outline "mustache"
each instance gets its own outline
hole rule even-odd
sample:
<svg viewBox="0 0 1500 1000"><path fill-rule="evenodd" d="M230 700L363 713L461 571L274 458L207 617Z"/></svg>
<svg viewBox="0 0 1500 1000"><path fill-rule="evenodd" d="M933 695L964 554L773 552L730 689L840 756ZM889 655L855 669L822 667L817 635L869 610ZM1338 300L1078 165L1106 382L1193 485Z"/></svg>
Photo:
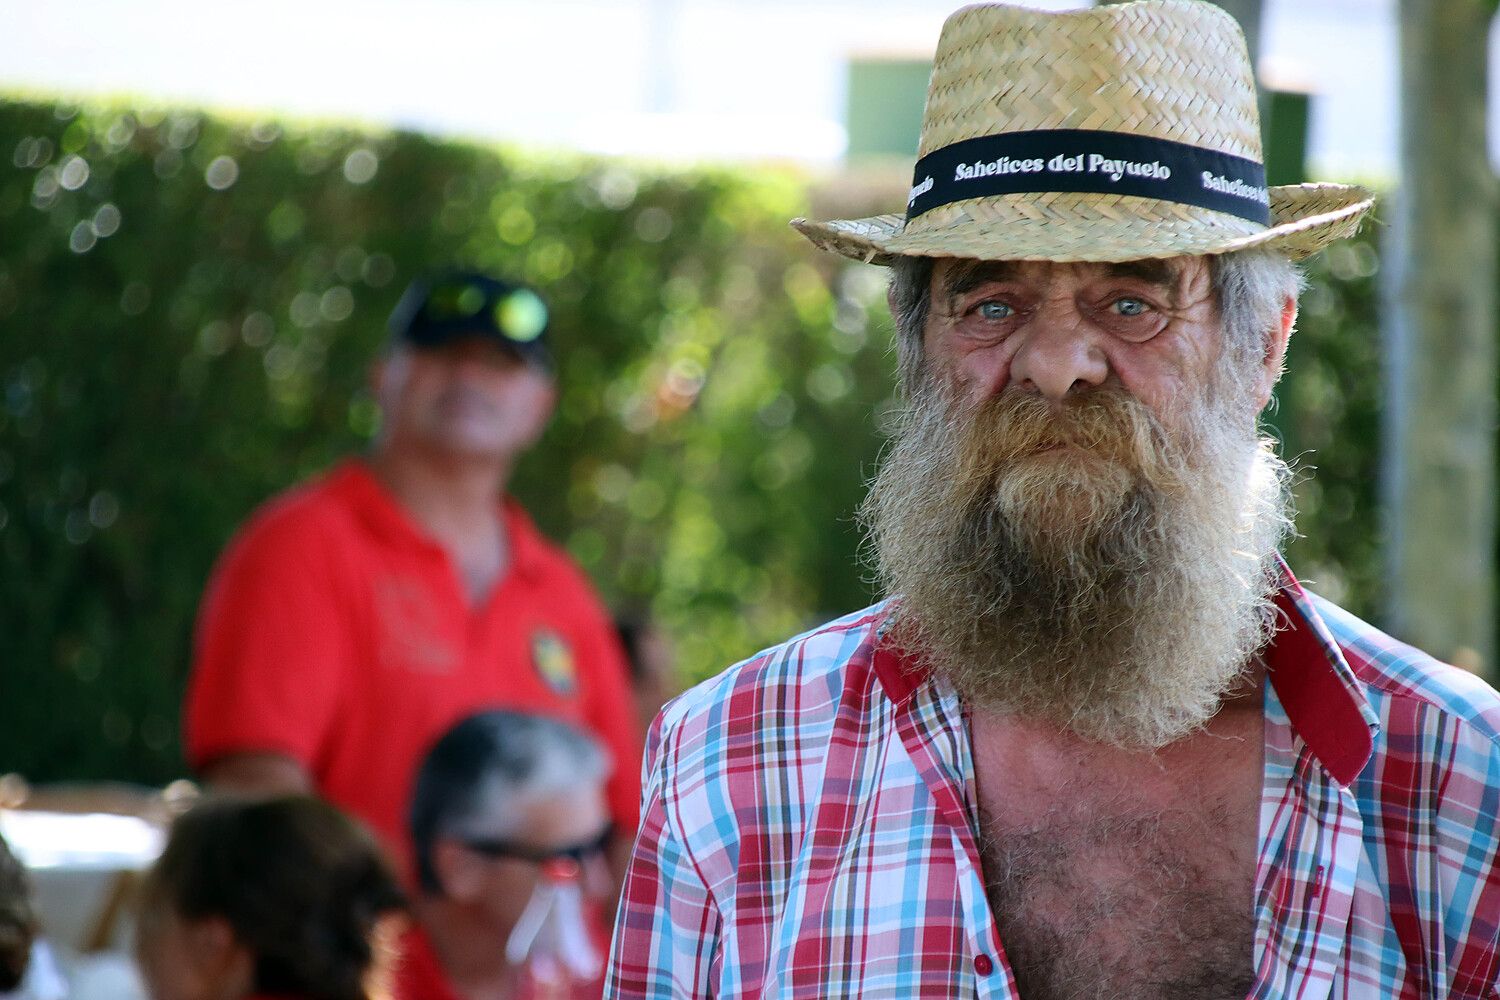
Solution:
<svg viewBox="0 0 1500 1000"><path fill-rule="evenodd" d="M1259 439L1248 411L1222 396L1184 399L1169 422L1112 382L1057 403L1015 388L974 406L936 388L915 393L860 514L869 535L873 569L902 636L971 703L1051 721L1090 739L1131 746L1162 746L1206 720L1270 632L1268 568L1287 521L1282 464Z"/></svg>
<svg viewBox="0 0 1500 1000"><path fill-rule="evenodd" d="M943 428L928 428L950 447L949 468L955 493L960 496L992 495L997 483L1021 465L1057 451L1071 450L1124 470L1161 491L1174 494L1187 488L1192 480L1193 450L1183 431L1173 435L1150 408L1121 388L1105 386L1056 402L1019 389L1011 389L966 412L948 402L929 399L914 402L914 422L941 421Z"/></svg>

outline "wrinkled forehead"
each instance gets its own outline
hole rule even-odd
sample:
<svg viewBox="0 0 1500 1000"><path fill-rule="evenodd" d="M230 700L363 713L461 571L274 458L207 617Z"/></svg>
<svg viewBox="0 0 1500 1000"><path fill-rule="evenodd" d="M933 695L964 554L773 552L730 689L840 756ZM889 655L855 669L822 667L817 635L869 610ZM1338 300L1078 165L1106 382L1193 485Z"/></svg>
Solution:
<svg viewBox="0 0 1500 1000"><path fill-rule="evenodd" d="M1111 263L1010 260L989 261L968 259L942 259L935 263L932 280L933 293L943 300L950 300L987 284L1005 283L1045 290L1061 284L1081 285L1103 278L1131 279L1159 289L1175 300L1186 298L1194 285L1201 283L1206 289L1210 272L1208 257L1172 257Z"/></svg>

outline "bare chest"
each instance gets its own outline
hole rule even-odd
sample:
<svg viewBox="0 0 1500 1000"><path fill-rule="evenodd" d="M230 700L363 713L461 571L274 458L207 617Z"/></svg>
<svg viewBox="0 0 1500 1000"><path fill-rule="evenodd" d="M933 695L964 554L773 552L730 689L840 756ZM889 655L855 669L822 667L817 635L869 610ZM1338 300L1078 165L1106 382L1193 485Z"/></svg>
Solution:
<svg viewBox="0 0 1500 1000"><path fill-rule="evenodd" d="M1136 759L1114 760L1058 748L1052 753L1035 746L1019 757L976 759L980 805L980 835L987 892L1023 1000L1094 997L1215 1000L1245 997L1253 983L1253 903L1260 761L1258 741L1253 752L1239 742L1166 761Z"/></svg>

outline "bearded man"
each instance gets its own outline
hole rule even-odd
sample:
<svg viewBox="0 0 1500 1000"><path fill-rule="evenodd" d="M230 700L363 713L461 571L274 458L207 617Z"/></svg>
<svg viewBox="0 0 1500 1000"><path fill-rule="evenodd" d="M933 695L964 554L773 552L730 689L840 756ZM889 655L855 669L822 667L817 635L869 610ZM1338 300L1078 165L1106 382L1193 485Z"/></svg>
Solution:
<svg viewBox="0 0 1500 1000"><path fill-rule="evenodd" d="M1296 319L1297 260L1352 232L1372 202L1364 190L1332 184L1265 189L1252 72L1234 20L1208 3L1149 0L1062 15L989 4L950 17L939 44L907 215L794 225L820 247L892 268L890 296L908 412L863 510L887 600L755 656L673 702L657 720L650 743L642 826L624 890L606 996L983 997L1056 998L1491 997L1500 976L1500 697L1480 681L1400 644L1301 588L1277 552L1289 525L1285 466L1258 432Z"/></svg>

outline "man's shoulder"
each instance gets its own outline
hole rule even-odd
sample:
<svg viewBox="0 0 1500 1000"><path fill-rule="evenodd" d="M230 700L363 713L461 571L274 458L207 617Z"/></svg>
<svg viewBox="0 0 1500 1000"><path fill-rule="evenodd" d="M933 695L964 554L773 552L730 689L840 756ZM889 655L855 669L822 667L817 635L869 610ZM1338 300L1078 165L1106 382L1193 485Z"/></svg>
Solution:
<svg viewBox="0 0 1500 1000"><path fill-rule="evenodd" d="M707 751L725 737L759 740L763 737L799 744L816 738L815 733L826 731L852 688L859 687L863 696L874 693L873 658L879 629L887 617L884 602L844 616L761 651L690 689L664 707L659 723L664 751L672 757Z"/></svg>
<svg viewBox="0 0 1500 1000"><path fill-rule="evenodd" d="M274 495L255 508L237 528L227 551L243 557L255 554L306 555L329 544L340 534L355 526L354 507L347 495L348 478L356 473L346 463L295 484Z"/></svg>
<svg viewBox="0 0 1500 1000"><path fill-rule="evenodd" d="M1490 684L1473 673L1441 661L1419 649L1394 638L1326 599L1312 597L1313 603L1388 731L1395 716L1434 715L1434 721L1456 724L1464 740L1500 755L1500 695Z"/></svg>
<svg viewBox="0 0 1500 1000"><path fill-rule="evenodd" d="M524 577L552 604L555 612L565 615L580 615L593 627L600 622L609 623L610 615L587 571L565 548L542 531L530 514L517 500L508 497L504 503L504 516L513 549L513 556Z"/></svg>

